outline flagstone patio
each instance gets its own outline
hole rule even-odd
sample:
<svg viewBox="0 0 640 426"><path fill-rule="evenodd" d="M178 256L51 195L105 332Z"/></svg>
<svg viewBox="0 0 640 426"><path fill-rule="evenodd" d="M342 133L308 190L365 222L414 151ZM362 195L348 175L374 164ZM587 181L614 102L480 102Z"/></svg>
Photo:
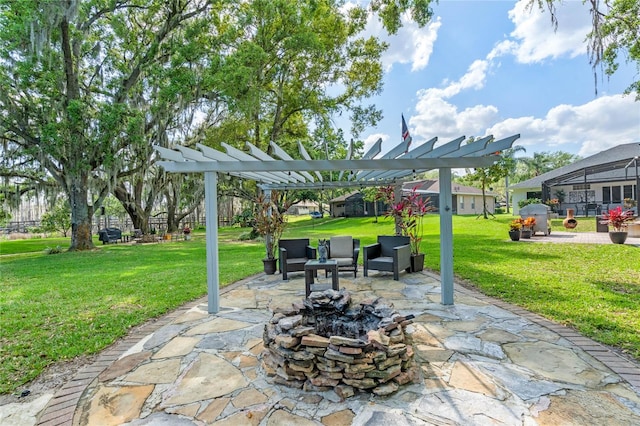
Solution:
<svg viewBox="0 0 640 426"><path fill-rule="evenodd" d="M210 316L203 298L168 317L147 334L106 351L93 370L82 373L52 399L39 420L40 425L68 424L85 425L215 424L220 425L303 425L456 424L555 425L640 424L640 370L637 365L566 327L560 326L533 314L456 285L455 306L441 306L439 276L426 272L417 274L402 274L400 281L394 281L389 273L373 273L368 277L340 276L340 286L350 291L356 300L383 296L401 315L416 315L409 328L420 373L417 381L403 386L389 397L357 392L351 398L342 398L336 391L311 392L275 385L261 367L262 333L275 308L289 306L304 298L304 276L300 272L284 283L279 275L251 277L222 291L220 313Z"/></svg>

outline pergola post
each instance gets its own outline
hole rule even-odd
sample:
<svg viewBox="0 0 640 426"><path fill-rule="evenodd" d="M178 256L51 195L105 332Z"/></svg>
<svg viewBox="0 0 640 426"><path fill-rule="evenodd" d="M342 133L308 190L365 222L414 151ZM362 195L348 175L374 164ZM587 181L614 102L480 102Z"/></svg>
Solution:
<svg viewBox="0 0 640 426"><path fill-rule="evenodd" d="M452 226L452 211L451 168L439 168L440 191L439 200L440 226L440 265L441 287L441 303L444 305L454 305L454 285L453 262L453 245L452 241L453 237Z"/></svg>
<svg viewBox="0 0 640 426"><path fill-rule="evenodd" d="M397 204L401 202L402 198L402 183L396 183L394 186L394 203ZM402 218L396 216L395 219L395 235L402 235Z"/></svg>
<svg viewBox="0 0 640 426"><path fill-rule="evenodd" d="M218 313L219 309L219 267L218 244L218 223L217 200L217 172L204 172L205 191L206 225L206 252L207 274L208 304L208 313L213 314Z"/></svg>

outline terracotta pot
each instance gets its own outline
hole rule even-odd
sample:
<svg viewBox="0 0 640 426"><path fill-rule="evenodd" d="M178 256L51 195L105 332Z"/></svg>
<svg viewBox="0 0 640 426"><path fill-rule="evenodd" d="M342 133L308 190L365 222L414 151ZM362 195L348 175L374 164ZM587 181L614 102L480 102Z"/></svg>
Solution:
<svg viewBox="0 0 640 426"><path fill-rule="evenodd" d="M518 228L517 230L510 230L509 233L510 239L513 241L518 241L520 240L521 232Z"/></svg>
<svg viewBox="0 0 640 426"><path fill-rule="evenodd" d="M567 229L574 229L577 225L577 221L574 217L574 209L567 209L567 216L563 221L563 226Z"/></svg>
<svg viewBox="0 0 640 426"><path fill-rule="evenodd" d="M617 244L624 244L628 235L628 232L624 231L610 231L609 234L610 240L611 238L612 243Z"/></svg>

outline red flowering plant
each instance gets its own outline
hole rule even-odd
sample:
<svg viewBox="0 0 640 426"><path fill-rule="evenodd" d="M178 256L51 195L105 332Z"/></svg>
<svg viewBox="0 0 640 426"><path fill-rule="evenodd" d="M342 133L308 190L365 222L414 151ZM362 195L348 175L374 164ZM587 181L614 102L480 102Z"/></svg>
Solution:
<svg viewBox="0 0 640 426"><path fill-rule="evenodd" d="M393 186L387 186L379 189L376 199L381 199L385 201L389 207L388 211L385 214L395 219L399 225L401 235L409 237L411 253L416 256L420 251L420 245L423 238L423 219L425 214L436 209L430 203L430 198L421 196L417 191L418 186L414 187L407 196L403 197L399 202L395 203L394 190Z"/></svg>
<svg viewBox="0 0 640 426"><path fill-rule="evenodd" d="M620 206L615 209L612 209L602 214L602 219L599 223L609 225L613 228L613 231L618 232L624 231L627 225L626 222L634 220L633 211L629 210L623 212Z"/></svg>

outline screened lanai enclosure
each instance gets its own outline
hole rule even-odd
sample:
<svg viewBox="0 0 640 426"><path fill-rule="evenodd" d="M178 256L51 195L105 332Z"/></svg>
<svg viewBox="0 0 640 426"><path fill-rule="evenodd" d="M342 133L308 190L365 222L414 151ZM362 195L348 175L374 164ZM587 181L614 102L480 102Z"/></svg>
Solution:
<svg viewBox="0 0 640 426"><path fill-rule="evenodd" d="M180 146L171 149L155 146L162 159L158 164L168 172L181 173L204 173L205 188L208 313L217 313L219 309L219 268L217 219L217 183L219 174L254 180L267 193L272 190L305 189L354 188L395 185L399 187L417 173L438 169L441 192L439 199L440 226L441 304L453 305L454 276L453 270L451 169L489 167L497 161L502 151L509 149L520 135L514 135L492 142L494 136L488 136L463 145L464 135L436 147L437 137L409 150L411 138L406 139L385 154L380 155L382 140L378 140L362 158L354 159L350 148L345 159L312 159L302 144L298 144L298 158L294 158L271 141L272 157L248 142L246 152L222 142L224 152L199 144L196 149ZM335 171L336 180L328 181L323 179L322 171Z"/></svg>

